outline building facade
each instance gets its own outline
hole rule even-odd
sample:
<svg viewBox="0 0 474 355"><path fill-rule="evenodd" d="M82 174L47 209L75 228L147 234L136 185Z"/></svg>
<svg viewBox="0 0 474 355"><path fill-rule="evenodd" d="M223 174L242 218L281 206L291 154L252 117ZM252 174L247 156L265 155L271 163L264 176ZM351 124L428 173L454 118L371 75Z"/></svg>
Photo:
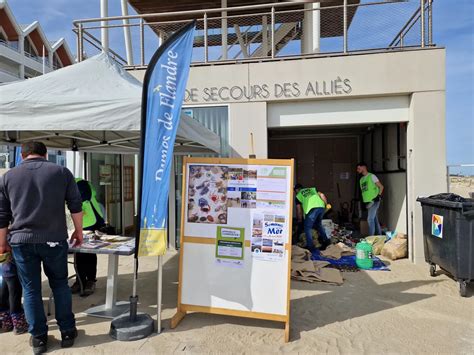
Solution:
<svg viewBox="0 0 474 355"><path fill-rule="evenodd" d="M74 63L74 58L64 38L51 42L47 38L38 20L28 25L19 24L13 14L6 0L0 0L0 84L35 77L72 64Z"/></svg>
<svg viewBox="0 0 474 355"><path fill-rule="evenodd" d="M307 186L316 186L327 195L334 209L332 218L342 224L354 224L363 231L364 209L361 205L355 168L358 161L365 161L386 187L381 210L381 223L389 230L407 234L409 239L409 258L415 262L424 261L421 207L415 202L417 197L446 191L445 96L445 49L432 44L432 0L378 2L353 0L322 0L318 2L211 1L204 6L187 0L174 3L163 1L134 0L129 2L139 14L149 14L138 26L148 26L162 41L192 18L198 20L193 52L193 59L184 102L186 112L192 117L205 113L207 126L226 126L219 133L228 146L224 156L245 157L255 153L258 158L295 158L295 180ZM143 80L146 67L145 48L147 44L143 36L140 45L140 61L127 63L128 70L138 79ZM180 159L175 160L176 188L171 191L170 206L172 212L174 200L179 203ZM179 219L179 209L174 216Z"/></svg>

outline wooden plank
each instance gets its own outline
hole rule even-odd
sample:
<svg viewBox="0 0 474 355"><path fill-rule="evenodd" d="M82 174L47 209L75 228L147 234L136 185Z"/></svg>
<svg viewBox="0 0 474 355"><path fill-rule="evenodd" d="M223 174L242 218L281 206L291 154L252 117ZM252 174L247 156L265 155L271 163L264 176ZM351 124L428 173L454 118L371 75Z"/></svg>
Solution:
<svg viewBox="0 0 474 355"><path fill-rule="evenodd" d="M184 214L186 210L187 203L185 203L186 193L187 189L186 185L187 175L187 157L184 157L183 162L182 187L182 197L181 216L180 239L179 264L178 292L178 296L177 305L179 311L180 309L182 293L182 284L183 276L182 278L183 266L182 268L185 249L184 246L184 232L185 218Z"/></svg>
<svg viewBox="0 0 474 355"><path fill-rule="evenodd" d="M274 314L255 312L249 311L233 310L229 309L212 307L191 305L186 304L182 304L182 310L188 312L198 312L203 313L224 315L256 319L261 319L275 321L283 322L287 322L287 316L285 315Z"/></svg>
<svg viewBox="0 0 474 355"><path fill-rule="evenodd" d="M288 244L287 242L288 250L288 269L287 292L287 309L286 313L287 315L287 319L285 325L285 343L289 342L290 330L290 309L291 287L291 262L292 242L291 244L292 236L292 225L293 219L291 218L291 214L293 210L294 198L294 191L295 190L291 189L290 196L290 207L289 211L290 211L288 231ZM290 179L290 187L294 186L294 174L292 172ZM294 159L291 159L291 165L290 170L293 172L294 170Z"/></svg>
<svg viewBox="0 0 474 355"><path fill-rule="evenodd" d="M210 238L202 237L197 237L185 236L183 240L184 243L204 244L211 245L215 245L216 243L216 238L214 238L208 237ZM252 245L251 244L250 240L245 240L244 246L246 247L250 247ZM289 251L291 251L291 243L286 243L285 245L285 249Z"/></svg>
<svg viewBox="0 0 474 355"><path fill-rule="evenodd" d="M176 314L171 318L171 322L170 326L172 330L173 329L177 327L177 326L182 320L185 316L186 314L185 310L184 312L179 310L178 310Z"/></svg>
<svg viewBox="0 0 474 355"><path fill-rule="evenodd" d="M228 165L268 165L287 166L291 166L291 160L271 159L253 159L231 158L215 158L209 157L211 158L197 157L185 157L187 163L202 164L212 164L219 165L217 164Z"/></svg>

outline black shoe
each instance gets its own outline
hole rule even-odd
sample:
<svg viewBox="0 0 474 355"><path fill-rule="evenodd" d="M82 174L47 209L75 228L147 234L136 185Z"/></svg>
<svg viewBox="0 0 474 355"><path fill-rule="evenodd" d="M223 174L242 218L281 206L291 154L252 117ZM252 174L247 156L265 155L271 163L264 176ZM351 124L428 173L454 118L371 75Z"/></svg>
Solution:
<svg viewBox="0 0 474 355"><path fill-rule="evenodd" d="M61 332L61 347L64 348L68 348L73 346L74 344L75 338L77 338L78 334L77 329L75 328L69 331Z"/></svg>
<svg viewBox="0 0 474 355"><path fill-rule="evenodd" d="M48 337L46 333L45 335L37 336L31 336L30 339L30 345L32 346L34 355L35 354L42 354L46 352L47 350L47 345Z"/></svg>
<svg viewBox="0 0 474 355"><path fill-rule="evenodd" d="M81 295L82 297L86 297L94 293L95 291L96 285L94 281L86 281L83 292Z"/></svg>

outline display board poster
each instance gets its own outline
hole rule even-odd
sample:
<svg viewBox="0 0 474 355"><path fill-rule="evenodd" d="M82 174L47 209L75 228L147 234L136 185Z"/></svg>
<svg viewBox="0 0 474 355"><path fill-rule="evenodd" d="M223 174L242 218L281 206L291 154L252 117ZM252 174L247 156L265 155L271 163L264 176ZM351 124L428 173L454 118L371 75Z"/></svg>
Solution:
<svg viewBox="0 0 474 355"><path fill-rule="evenodd" d="M171 323L174 328L188 312L204 312L285 322L285 340L289 340L289 306L291 259L291 227L293 170L294 160L213 158L185 157L183 164L183 193L182 198L180 267L177 311Z"/></svg>
<svg viewBox="0 0 474 355"><path fill-rule="evenodd" d="M252 257L259 260L272 261L282 261L285 254L285 245L288 241L289 206L288 191L289 169L285 166L220 164L212 165L189 164L188 170L186 231L196 232L197 237L200 231L208 230L203 235L216 235L216 257L221 264L234 265L242 265L244 261L243 244L246 239L250 242Z"/></svg>

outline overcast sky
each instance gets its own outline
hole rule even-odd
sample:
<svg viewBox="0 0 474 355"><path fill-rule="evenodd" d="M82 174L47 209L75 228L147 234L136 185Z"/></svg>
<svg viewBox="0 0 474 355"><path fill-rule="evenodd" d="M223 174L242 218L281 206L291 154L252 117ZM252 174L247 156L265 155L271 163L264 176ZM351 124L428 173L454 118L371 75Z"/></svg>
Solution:
<svg viewBox="0 0 474 355"><path fill-rule="evenodd" d="M448 164L474 163L474 113L473 109L474 101L474 0L434 0L434 43L447 48L447 94L446 131ZM76 52L75 35L71 32L73 19L99 17L100 11L100 0L58 0L34 1L34 7L31 0L9 0L9 4L17 20L21 24L31 23L36 20L40 22L49 40L56 40L62 37L66 38L74 55ZM376 33L381 30L374 27L375 22L366 20L371 16L378 18L377 24L381 27L387 29L393 27L394 14L372 12L367 11L364 18L362 13L358 13L352 29L355 38L362 38L357 33L363 31L364 35ZM111 48L123 48L123 31L115 28L110 35ZM148 58L157 46L157 42L153 34L148 30L146 35L147 49ZM109 16L120 15L120 0L109 0ZM134 42L138 44L138 32L136 29L133 33ZM139 55L138 48L134 49L136 61ZM412 0L414 6L419 4L419 0ZM474 174L474 168L468 172ZM399 13L406 15L405 11Z"/></svg>

